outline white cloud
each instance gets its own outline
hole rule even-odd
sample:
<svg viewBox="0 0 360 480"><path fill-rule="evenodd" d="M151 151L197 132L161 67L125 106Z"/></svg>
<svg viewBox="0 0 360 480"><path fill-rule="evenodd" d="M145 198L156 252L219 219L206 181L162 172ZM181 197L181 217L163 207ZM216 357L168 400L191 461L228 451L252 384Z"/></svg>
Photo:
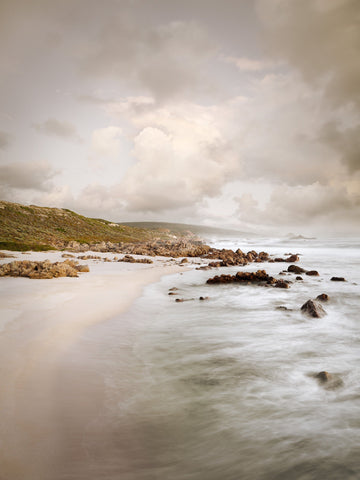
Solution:
<svg viewBox="0 0 360 480"><path fill-rule="evenodd" d="M118 127L114 126L110 126L93 131L92 136L91 145L93 150L96 154L100 156L104 156L114 158L118 157L121 149L121 145L122 129Z"/></svg>

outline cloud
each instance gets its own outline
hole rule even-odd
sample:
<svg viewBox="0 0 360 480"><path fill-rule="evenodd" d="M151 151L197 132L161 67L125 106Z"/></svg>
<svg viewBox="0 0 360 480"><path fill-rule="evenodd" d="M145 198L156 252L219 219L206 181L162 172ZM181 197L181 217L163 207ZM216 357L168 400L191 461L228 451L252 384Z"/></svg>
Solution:
<svg viewBox="0 0 360 480"><path fill-rule="evenodd" d="M40 124L35 124L34 127L37 131L46 135L53 136L74 141L81 141L80 136L78 135L76 127L72 124L68 122L64 121L60 121L54 118L49 118L44 122Z"/></svg>
<svg viewBox="0 0 360 480"><path fill-rule="evenodd" d="M238 205L236 214L240 220L253 224L264 225L276 225L280 228L286 226L286 228L293 226L308 229L308 227L319 230L334 231L334 225L342 225L347 229L358 229L357 223L352 224L353 220L360 215L360 196L359 192L360 182L359 176L353 189L344 184L321 185L317 182L310 185L291 187L287 185L278 186L274 188L269 200L264 206L260 207L257 201L248 193L236 198Z"/></svg>
<svg viewBox="0 0 360 480"><path fill-rule="evenodd" d="M360 168L360 124L347 128L343 128L333 121L325 124L322 128L319 135L319 139L338 153L341 162L345 165L350 173L357 172Z"/></svg>
<svg viewBox="0 0 360 480"><path fill-rule="evenodd" d="M301 71L306 81L312 84L324 84L326 99L336 105L348 103L360 105L360 64L358 60L360 55L359 16L359 4L357 0L302 0L301 2L280 0L269 2L265 0L259 0L258 5L258 10L266 29L266 38L268 45L276 56L286 60Z"/></svg>
<svg viewBox="0 0 360 480"><path fill-rule="evenodd" d="M122 129L118 127L114 126L107 127L95 130L92 135L92 143L91 141L92 148L95 153L100 156L105 156L115 158L119 156L121 144Z"/></svg>
<svg viewBox="0 0 360 480"><path fill-rule="evenodd" d="M158 26L138 24L133 15L125 14L108 21L99 34L90 45L81 62L83 73L91 76L116 78L120 83L147 89L157 99L163 100L195 89L198 93L203 90L206 77L203 72L209 59L216 51L216 47L205 29L196 22L173 21Z"/></svg>
<svg viewBox="0 0 360 480"><path fill-rule="evenodd" d="M201 203L204 198L219 195L224 184L241 170L241 159L232 146L231 138L226 136L226 129L222 122L221 108L207 107L189 103L175 104L168 108L163 107L134 114L132 122L140 130L134 139L134 145L132 153L136 163L128 169L121 183L121 191L128 204L128 208L135 211L164 211Z"/></svg>
<svg viewBox="0 0 360 480"><path fill-rule="evenodd" d="M276 65L274 62L249 58L245 57L238 57L226 56L222 58L224 62L235 65L240 71L247 72L261 72L261 71L273 69Z"/></svg>
<svg viewBox="0 0 360 480"><path fill-rule="evenodd" d="M7 148L10 143L10 134L6 133L8 132L0 131L0 149L4 149Z"/></svg>
<svg viewBox="0 0 360 480"><path fill-rule="evenodd" d="M14 162L15 163L4 165L0 165L0 186L2 194L7 196L13 189L26 190L36 190L45 192L51 190L53 186L51 180L57 173L47 162L31 162L26 163Z"/></svg>

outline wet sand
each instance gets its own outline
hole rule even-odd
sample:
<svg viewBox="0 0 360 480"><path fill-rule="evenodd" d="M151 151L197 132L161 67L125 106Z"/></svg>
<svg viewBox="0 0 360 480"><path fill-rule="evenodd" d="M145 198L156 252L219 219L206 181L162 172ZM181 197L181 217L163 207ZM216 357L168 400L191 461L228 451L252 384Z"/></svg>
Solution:
<svg viewBox="0 0 360 480"><path fill-rule="evenodd" d="M86 379L77 376L76 371L63 375L61 366L66 360L67 352L89 326L105 321L126 311L141 293L143 287L159 280L161 276L185 270L164 260L156 260L153 265L97 262L87 261L90 267L90 273L80 274L79 278L62 278L47 280L32 280L25 278L0 277L0 304L1 308L0 333L0 427L1 435L0 452L0 480L48 480L58 478L59 472L53 470L66 451L67 462L80 453L82 431L102 406L102 380L96 372L87 371ZM62 256L58 253L33 253L24 255L17 254L17 259L45 260L60 261ZM58 444L66 438L67 445ZM15 259L2 259L1 263Z"/></svg>

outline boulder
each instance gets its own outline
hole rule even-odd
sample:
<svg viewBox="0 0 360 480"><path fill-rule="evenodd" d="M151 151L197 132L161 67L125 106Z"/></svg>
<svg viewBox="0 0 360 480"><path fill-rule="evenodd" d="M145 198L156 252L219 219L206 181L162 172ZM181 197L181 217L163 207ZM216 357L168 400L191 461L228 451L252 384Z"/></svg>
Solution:
<svg viewBox="0 0 360 480"><path fill-rule="evenodd" d="M275 288L282 288L286 289L290 288L289 282L288 284L286 281L279 280L278 279L274 285Z"/></svg>
<svg viewBox="0 0 360 480"><path fill-rule="evenodd" d="M302 311L308 315L314 318L320 318L327 314L326 313L321 304L319 302L309 299L306 303L302 305L301 310Z"/></svg>
<svg viewBox="0 0 360 480"><path fill-rule="evenodd" d="M335 281L339 282L342 281L342 282L346 281L344 277L333 277L332 276L331 281Z"/></svg>
<svg viewBox="0 0 360 480"><path fill-rule="evenodd" d="M308 272L307 270L306 275L311 276L319 276L319 273L317 271L313 270L309 271Z"/></svg>
<svg viewBox="0 0 360 480"><path fill-rule="evenodd" d="M327 294L323 293L319 295L316 298L316 300L324 301L328 301L329 300L329 296Z"/></svg>
<svg viewBox="0 0 360 480"><path fill-rule="evenodd" d="M188 259L187 258L183 258L180 262L180 264L183 264L188 263Z"/></svg>
<svg viewBox="0 0 360 480"><path fill-rule="evenodd" d="M296 279L297 280L299 281L303 281L303 278L301 276L297 276Z"/></svg>
<svg viewBox="0 0 360 480"><path fill-rule="evenodd" d="M323 383L327 382L332 379L332 378L331 374L326 371L322 371L318 373L315 376L319 381Z"/></svg>
<svg viewBox="0 0 360 480"><path fill-rule="evenodd" d="M290 265L287 270L289 272L297 274L305 273L307 271L302 268L296 265Z"/></svg>
<svg viewBox="0 0 360 480"><path fill-rule="evenodd" d="M291 263L299 261L299 257L300 256L292 254L294 255L290 255L287 259L285 259L286 262Z"/></svg>

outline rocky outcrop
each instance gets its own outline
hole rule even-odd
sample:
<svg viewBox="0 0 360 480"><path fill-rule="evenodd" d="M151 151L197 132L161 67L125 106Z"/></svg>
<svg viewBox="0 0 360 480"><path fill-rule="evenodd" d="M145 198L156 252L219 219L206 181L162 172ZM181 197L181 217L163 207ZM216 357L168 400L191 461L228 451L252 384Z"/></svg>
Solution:
<svg viewBox="0 0 360 480"><path fill-rule="evenodd" d="M304 313L314 318L320 318L327 314L326 313L321 304L319 302L309 299L306 303L302 305L301 310Z"/></svg>
<svg viewBox="0 0 360 480"><path fill-rule="evenodd" d="M146 258L139 258L135 259L135 258L129 255L125 255L124 257L116 261L120 262L137 263L148 264L152 264L153 262L153 260Z"/></svg>
<svg viewBox="0 0 360 480"><path fill-rule="evenodd" d="M252 283L258 284L261 283L275 283L276 281L275 279L267 274L265 270L259 270L256 272L238 272L234 275L227 275L225 274L208 279L206 283L209 284L239 283L251 284Z"/></svg>
<svg viewBox="0 0 360 480"><path fill-rule="evenodd" d="M78 272L88 272L89 270L88 265L78 265L77 261L70 260L66 260L63 262L58 262L52 263L48 260L42 261L31 261L25 260L23 261L14 261L0 266L0 276L25 277L33 279L48 279L60 277L78 277Z"/></svg>
<svg viewBox="0 0 360 480"><path fill-rule="evenodd" d="M265 270L259 270L255 272L238 272L234 275L230 275L224 274L210 278L205 282L208 284L226 284L231 283L252 284L272 286L278 288L289 288L291 282L288 281L278 280L271 276L267 274Z"/></svg>

